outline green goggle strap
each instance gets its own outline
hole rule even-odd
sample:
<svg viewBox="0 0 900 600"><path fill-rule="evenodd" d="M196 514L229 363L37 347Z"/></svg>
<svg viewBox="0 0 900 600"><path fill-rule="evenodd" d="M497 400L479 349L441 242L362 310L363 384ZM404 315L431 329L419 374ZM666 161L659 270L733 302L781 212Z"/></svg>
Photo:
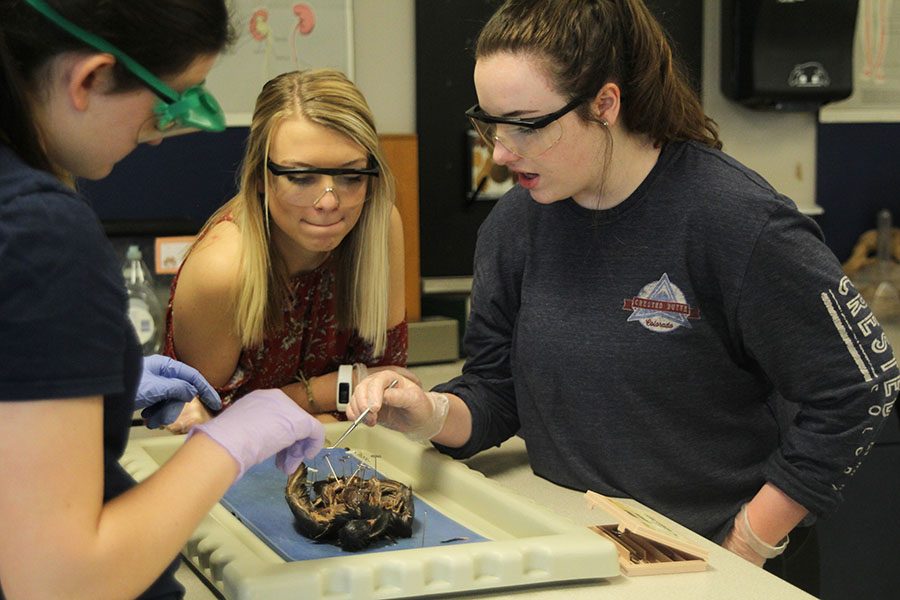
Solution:
<svg viewBox="0 0 900 600"><path fill-rule="evenodd" d="M120 60L125 67L144 82L158 95L163 99L173 103L179 101L179 94L126 54L104 39L85 30L64 18L42 0L25 0L25 2L59 27L81 41L103 52L107 52Z"/></svg>
<svg viewBox="0 0 900 600"><path fill-rule="evenodd" d="M60 28L84 43L96 49L113 55L132 73L146 84L162 101L154 108L159 120L158 128L164 131L177 124L190 126L205 130L218 131L224 130L226 126L225 119L220 106L214 97L203 86L193 86L180 95L139 63L104 39L81 28L66 19L48 5L42 0L25 0L26 3Z"/></svg>

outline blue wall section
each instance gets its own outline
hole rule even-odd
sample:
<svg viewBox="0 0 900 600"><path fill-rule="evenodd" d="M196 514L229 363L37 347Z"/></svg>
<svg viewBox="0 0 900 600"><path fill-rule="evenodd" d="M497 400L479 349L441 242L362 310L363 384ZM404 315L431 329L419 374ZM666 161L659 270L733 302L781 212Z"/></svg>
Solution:
<svg viewBox="0 0 900 600"><path fill-rule="evenodd" d="M78 186L92 201L100 217L106 222L132 222L136 233L146 233L145 222L168 223L165 234L195 232L212 212L233 195L236 188L235 179L248 131L247 127L235 127L218 134L199 133L165 140L160 146L142 146L116 166L111 175L100 181L81 181ZM895 226L900 226L900 155L894 148L900 144L900 123L866 123L862 124L823 124L818 127L817 152L817 203L826 211L817 220L822 228L829 246L843 263L848 257L860 234L875 227L875 215L882 207L892 210ZM422 172L419 179L428 181L428 173Z"/></svg>
<svg viewBox="0 0 900 600"><path fill-rule="evenodd" d="M235 174L241 160L248 128L230 128L221 133L197 133L164 140L159 146L142 145L117 165L110 176L100 181L79 180L79 188L92 202L101 219L106 223L119 222L127 226L116 233L168 234L195 233L210 215L235 193ZM147 231L147 222L152 222L157 231Z"/></svg>
<svg viewBox="0 0 900 600"><path fill-rule="evenodd" d="M861 233L876 227L876 214L882 207L892 210L894 226L900 226L900 156L896 149L900 142L900 123L866 123L862 124L820 124L817 133L817 202L825 211L817 220L822 228L828 245L842 262L848 258Z"/></svg>
<svg viewBox="0 0 900 600"><path fill-rule="evenodd" d="M886 422L878 443L871 450L862 467L845 493L845 501L834 515L819 522L818 529L821 552L821 599L826 600L842 600L849 598L884 600L897 598L900 587L900 570L885 568L876 557L896 557L900 552L900 529L896 516L900 490L897 468L900 457L900 436L897 419L891 418ZM895 148L900 141L900 124L867 123L863 124L819 124L817 140L817 202L825 211L818 219L829 246L842 262L848 258L861 233L875 228L876 213L883 208L891 209L895 226L900 225L900 162Z"/></svg>

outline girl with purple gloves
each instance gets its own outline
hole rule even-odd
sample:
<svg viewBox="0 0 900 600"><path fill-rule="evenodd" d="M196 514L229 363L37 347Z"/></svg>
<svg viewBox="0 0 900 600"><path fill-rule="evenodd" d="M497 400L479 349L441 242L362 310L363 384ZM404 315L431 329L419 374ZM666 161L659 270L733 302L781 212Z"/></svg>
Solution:
<svg viewBox="0 0 900 600"><path fill-rule="evenodd" d="M118 2L87 0L5 0L0 3L0 465L0 598L181 598L185 592L174 578L177 552L203 517L244 470L278 452L277 463L288 472L322 448L323 426L279 390L256 390L231 410L193 430L182 447L151 477L137 485L117 463L127 441L133 410L144 407L148 419L166 420L166 411L198 394L214 406L219 400L195 370L170 359L149 357L142 377L141 348L126 315L126 297L118 260L94 212L74 187L75 177L102 178L140 143L158 143L164 136L200 129L215 131L225 128L221 109L202 84L214 61L233 37L224 0L133 0Z"/></svg>

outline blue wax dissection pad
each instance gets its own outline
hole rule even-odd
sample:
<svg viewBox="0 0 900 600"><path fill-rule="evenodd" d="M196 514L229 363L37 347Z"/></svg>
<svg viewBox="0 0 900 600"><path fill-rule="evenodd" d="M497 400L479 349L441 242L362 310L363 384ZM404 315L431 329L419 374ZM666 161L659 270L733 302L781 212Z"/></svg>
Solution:
<svg viewBox="0 0 900 600"><path fill-rule="evenodd" d="M335 544L327 541L319 542L305 537L294 528L295 519L285 499L286 475L274 465L274 457L248 470L241 479L228 490L221 502L237 518L286 561L294 561L314 559L359 553L345 551ZM484 537L449 518L414 494L414 515L413 530L411 538L379 539L361 552L380 552L424 547L486 541ZM328 450L330 460L339 476L352 475L359 463L358 459L340 449ZM331 473L321 454L310 463L318 470L317 479L323 479ZM372 477L373 470L366 466L365 478Z"/></svg>

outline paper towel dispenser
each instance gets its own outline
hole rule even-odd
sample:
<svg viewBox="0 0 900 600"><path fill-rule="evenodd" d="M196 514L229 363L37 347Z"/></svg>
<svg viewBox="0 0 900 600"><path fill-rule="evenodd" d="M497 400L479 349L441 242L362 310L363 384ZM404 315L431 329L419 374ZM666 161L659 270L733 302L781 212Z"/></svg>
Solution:
<svg viewBox="0 0 900 600"><path fill-rule="evenodd" d="M721 41L721 90L726 97L753 108L780 110L817 110L823 104L848 97L853 89L853 45L859 0L722 0Z"/></svg>

